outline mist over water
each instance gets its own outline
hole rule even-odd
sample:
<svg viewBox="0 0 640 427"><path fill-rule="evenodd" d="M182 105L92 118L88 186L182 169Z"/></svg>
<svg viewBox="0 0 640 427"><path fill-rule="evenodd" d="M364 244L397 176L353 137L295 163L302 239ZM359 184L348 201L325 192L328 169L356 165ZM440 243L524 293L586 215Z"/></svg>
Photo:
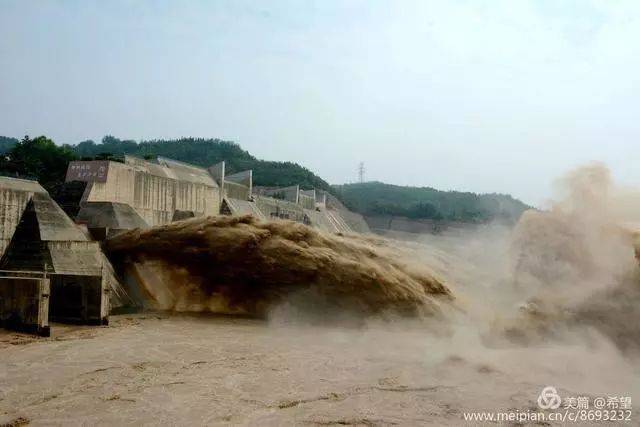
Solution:
<svg viewBox="0 0 640 427"><path fill-rule="evenodd" d="M522 342L557 339L565 329L594 327L628 350L638 347L640 334L628 326L625 333L613 333L612 324L640 324L635 305L638 288L638 262L634 255L635 232L629 229L636 213L640 219L640 192L616 188L605 165L595 163L572 171L557 181L558 198L550 203L549 209L526 211L514 228L493 224L436 235L390 234L393 239L370 236L333 236L287 221L261 222L249 217L235 218L223 217L194 219L147 230L137 230L117 236L107 243L107 250L135 273L153 308L180 311L205 311L252 314L279 320L287 319L308 320L319 314L323 318L340 316L418 319L427 323L445 320L451 324L461 319L470 319L479 331L492 331L493 340L502 337Z"/></svg>
<svg viewBox="0 0 640 427"><path fill-rule="evenodd" d="M329 236L291 222L262 223L249 218L196 219L153 229L122 234L107 243L108 251L126 265L134 266L152 307L177 311L202 311L251 314L267 317L272 328L285 329L292 340L312 339L323 346L353 353L354 357L386 357L401 364L418 362L426 364L424 380L460 385L475 381L485 382L507 397L523 393L533 398L543 385L554 385L567 394L601 395L607 393L639 397L640 303L640 276L634 250L633 224L640 207L639 192L616 187L606 166L593 163L569 173L557 181L558 196L546 210L526 212L515 227L492 224L434 235L391 233L385 237ZM520 384L515 391L503 379L505 375ZM496 403L477 398L479 407Z"/></svg>
<svg viewBox="0 0 640 427"><path fill-rule="evenodd" d="M526 212L514 228L493 224L471 228L466 231L455 230L436 235L415 235L395 232L387 236L402 240L401 245L412 249L417 259L430 265L451 289L461 310L451 314L438 335L427 331L422 337L430 350L426 351L436 367L443 361L460 360L512 378L517 390L533 400L545 384L557 387L562 395L626 395L638 399L640 390L640 275L633 248L637 238L635 226L640 215L640 191L617 187L603 164L591 164L572 171L557 180L557 196L546 210ZM516 392L490 375L462 370L449 373L445 383L482 381L494 393L515 396ZM491 407L497 402L488 400L480 406ZM526 384L537 384L528 390Z"/></svg>

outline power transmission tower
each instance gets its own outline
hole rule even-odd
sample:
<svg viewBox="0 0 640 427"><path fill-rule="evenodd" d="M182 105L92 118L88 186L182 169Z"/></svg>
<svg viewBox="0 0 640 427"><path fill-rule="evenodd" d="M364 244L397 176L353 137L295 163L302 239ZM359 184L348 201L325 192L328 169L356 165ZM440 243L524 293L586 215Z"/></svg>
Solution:
<svg viewBox="0 0 640 427"><path fill-rule="evenodd" d="M358 170L359 182L362 183L364 182L364 178L365 172L364 162L360 162L358 168Z"/></svg>

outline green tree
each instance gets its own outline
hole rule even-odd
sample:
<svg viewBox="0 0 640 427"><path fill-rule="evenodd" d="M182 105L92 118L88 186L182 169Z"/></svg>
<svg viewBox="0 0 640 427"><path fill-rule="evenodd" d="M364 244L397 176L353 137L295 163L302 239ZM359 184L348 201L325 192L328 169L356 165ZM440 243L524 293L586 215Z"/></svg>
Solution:
<svg viewBox="0 0 640 427"><path fill-rule="evenodd" d="M18 139L9 137L1 136L0 137L0 154L4 154L8 152L19 142Z"/></svg>
<svg viewBox="0 0 640 427"><path fill-rule="evenodd" d="M40 136L33 139L26 136L17 143L10 151L0 158L0 172L6 175L28 179L38 180L45 189L50 190L55 187L64 182L67 167L69 162L78 158L69 148L57 146L52 140L44 136Z"/></svg>
<svg viewBox="0 0 640 427"><path fill-rule="evenodd" d="M230 174L252 168L254 185L261 186L287 186L299 184L304 189L316 188L331 191L329 184L309 170L295 163L289 162L268 161L257 159L237 144L233 142L216 139L192 138L183 138L171 140L150 140L137 142L132 140L122 140L110 135L106 135L99 144L89 139L71 147L78 156L84 159L98 158L102 155L109 154L109 158L121 158L127 154L142 158L151 159L157 156L165 157L189 163L203 167L208 167L224 160L226 164L226 172Z"/></svg>
<svg viewBox="0 0 640 427"><path fill-rule="evenodd" d="M496 220L507 222L515 222L529 206L507 195L497 194L476 194L467 192L441 191L428 187L418 187L400 186L376 182L359 183L334 186L335 193L340 195L342 202L350 209L366 215L387 215L402 216L414 219L423 219L458 221L476 223L480 223Z"/></svg>

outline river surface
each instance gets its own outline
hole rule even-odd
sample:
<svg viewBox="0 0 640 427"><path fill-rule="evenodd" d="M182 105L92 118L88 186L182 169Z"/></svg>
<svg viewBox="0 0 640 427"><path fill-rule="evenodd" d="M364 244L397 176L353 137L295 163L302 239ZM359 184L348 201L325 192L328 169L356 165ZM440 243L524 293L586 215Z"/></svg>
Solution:
<svg viewBox="0 0 640 427"><path fill-rule="evenodd" d="M413 325L373 325L363 328L275 325L259 320L239 318L153 314L111 316L111 326L102 328L54 325L52 338L42 339L0 330L0 422L27 423L34 425L414 425L463 425L465 411L537 411L537 399L543 387L554 384L561 395L595 395L616 389L622 395L637 386L637 375L616 374L626 362L609 354L588 356L584 349L571 347L530 349L522 348L474 351L478 344L469 337L436 337ZM597 372L607 369L607 363L613 364L607 377L603 381Z"/></svg>

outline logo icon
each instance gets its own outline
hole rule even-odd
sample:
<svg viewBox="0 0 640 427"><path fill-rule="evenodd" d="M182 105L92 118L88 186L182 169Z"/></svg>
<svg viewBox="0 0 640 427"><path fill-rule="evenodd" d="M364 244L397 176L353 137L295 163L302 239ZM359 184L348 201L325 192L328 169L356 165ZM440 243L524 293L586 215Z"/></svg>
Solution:
<svg viewBox="0 0 640 427"><path fill-rule="evenodd" d="M557 392L556 388L552 386L548 386L543 389L538 397L537 401L538 405L541 409L558 409L561 403L561 398Z"/></svg>

